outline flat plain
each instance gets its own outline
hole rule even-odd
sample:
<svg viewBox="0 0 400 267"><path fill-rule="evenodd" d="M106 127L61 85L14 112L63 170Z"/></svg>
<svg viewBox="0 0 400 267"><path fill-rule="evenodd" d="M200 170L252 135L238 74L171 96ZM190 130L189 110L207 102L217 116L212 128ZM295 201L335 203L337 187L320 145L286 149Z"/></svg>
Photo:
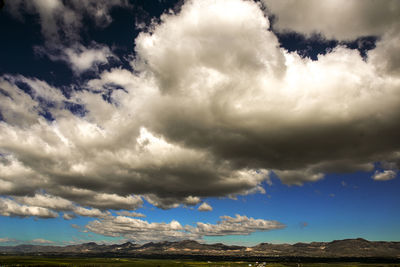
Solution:
<svg viewBox="0 0 400 267"><path fill-rule="evenodd" d="M343 263L339 262L323 263L306 263L284 262L268 262L263 264L262 262L246 261L231 262L229 261L208 261L174 260L145 259L129 258L101 258L65 257L52 257L30 256L0 256L0 267L5 266L89 266L132 266L155 267L196 267L201 266L208 267L222 267L222 266L237 267L261 266L270 267L332 267L336 266L341 267L400 267L400 264L378 263L359 263L355 262Z"/></svg>

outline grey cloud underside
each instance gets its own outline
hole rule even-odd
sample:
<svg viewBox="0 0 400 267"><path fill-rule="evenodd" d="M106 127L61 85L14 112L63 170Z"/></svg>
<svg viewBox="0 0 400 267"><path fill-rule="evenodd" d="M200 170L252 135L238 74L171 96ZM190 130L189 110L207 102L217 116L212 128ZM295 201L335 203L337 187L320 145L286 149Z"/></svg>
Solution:
<svg viewBox="0 0 400 267"><path fill-rule="evenodd" d="M277 1L273 0L263 0L267 8L268 13L275 16L275 29L281 31L294 31L300 33L309 35L317 33L322 34L328 38L343 40L353 40L361 36L380 36L390 28L394 24L399 24L398 19L400 12L400 8L396 0L385 0L381 1L367 0L363 1L351 0L330 0L326 1L310 0L300 0L296 1L288 0Z"/></svg>
<svg viewBox="0 0 400 267"><path fill-rule="evenodd" d="M281 49L277 37L269 30L269 22L259 5L250 1L186 1L179 14L162 15L160 24L151 25L149 31L141 33L136 40L136 58L131 63L135 73L118 67L99 74L97 78L87 81L84 90L74 92L69 99L44 81L20 76L3 75L0 80L0 111L3 119L0 123L0 194L13 197L22 204L62 211L89 214L75 207L83 206L101 209L122 209L133 210L143 205L142 197L150 203L164 209L176 207L180 204L197 205L203 197L224 197L263 191L261 185L273 170L285 184L297 184L322 179L327 172L372 171L378 161L390 177L396 174L400 157L400 145L398 138L400 131L400 78L397 59L391 55L398 50L393 40L399 36L397 21L387 20L389 32L379 27L380 40L365 61L356 51L340 46L313 61ZM72 208L45 207L36 194L58 197L71 202ZM75 115L66 107L65 102L83 106L87 112L82 116ZM111 101L104 101L99 92L107 91L111 85L124 89L111 91ZM50 112L55 121L50 122L41 116L44 111ZM77 61L75 65L84 69L87 63ZM98 52L106 57L109 51L98 48ZM30 94L25 93L24 86L30 88ZM22 198L28 194L32 199Z"/></svg>

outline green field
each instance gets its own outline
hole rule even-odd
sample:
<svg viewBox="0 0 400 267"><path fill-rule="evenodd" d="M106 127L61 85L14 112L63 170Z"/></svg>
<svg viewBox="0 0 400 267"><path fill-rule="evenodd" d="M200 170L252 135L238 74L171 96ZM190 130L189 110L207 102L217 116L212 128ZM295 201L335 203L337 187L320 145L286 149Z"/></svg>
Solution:
<svg viewBox="0 0 400 267"><path fill-rule="evenodd" d="M200 266L219 267L225 266L240 267L257 266L256 262L231 262L217 261L213 262L184 260L156 260L146 259L124 258L89 258L67 257L61 257L59 258L55 257L11 256L0 256L0 267L5 266L132 266L155 267L159 266L162 267L177 267L182 266L193 267ZM351 263L304 263L300 264L296 263L268 263L263 266L274 267L295 267L299 266L304 267L332 267L336 266L343 267L400 267L400 264L381 264Z"/></svg>

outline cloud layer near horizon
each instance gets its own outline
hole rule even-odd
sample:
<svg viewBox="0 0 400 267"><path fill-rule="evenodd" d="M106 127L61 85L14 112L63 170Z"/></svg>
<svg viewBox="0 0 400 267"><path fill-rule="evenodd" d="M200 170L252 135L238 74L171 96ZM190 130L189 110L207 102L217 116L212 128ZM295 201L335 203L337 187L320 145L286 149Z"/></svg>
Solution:
<svg viewBox="0 0 400 267"><path fill-rule="evenodd" d="M205 236L241 235L248 235L257 231L267 231L284 228L285 224L275 221L260 219L249 218L246 216L237 215L235 217L225 216L220 216L221 220L214 224L198 222L194 227L189 225L183 226L177 221L174 220L169 223L152 223L139 219L131 218L123 216L109 217L100 220L96 220L88 223L85 228L92 232L106 236L121 237L141 243L155 241L176 241L188 239L200 240Z"/></svg>
<svg viewBox="0 0 400 267"><path fill-rule="evenodd" d="M226 197L264 191L260 183L267 181L272 170L285 184L300 184L321 179L329 172L373 171L375 162L382 162L391 178L396 174L400 157L399 126L400 116L400 60L392 56L396 49L395 41L399 36L397 20L388 19L383 26L370 33L381 37L376 48L368 53L368 59L364 61L357 51L339 46L313 61L282 49L260 5L251 1L231 0L211 1L187 1L178 14L164 14L159 24L155 23L136 38L135 58L131 63L134 71L115 67L103 72L68 97L44 81L17 75L1 75L0 80L0 194L14 199L1 198L1 214L8 216L24 216L21 210L29 211L25 216L54 217L55 210L100 217L107 208L133 210L143 205L142 197L155 206L166 209L176 207L180 204L196 205L205 197ZM111 54L109 49L97 45L94 52L81 47L67 59L77 73L93 66L95 61L104 62ZM332 37L343 38L356 38L366 33L360 31L348 36L339 32ZM277 15L283 22L286 9L278 9ZM111 99L105 100L99 92L109 92ZM399 2L390 2L397 13ZM309 33L305 24L304 30L292 28L303 33ZM388 180L382 176L374 175L376 180ZM52 199L63 200L52 206ZM92 207L92 214L81 206Z"/></svg>

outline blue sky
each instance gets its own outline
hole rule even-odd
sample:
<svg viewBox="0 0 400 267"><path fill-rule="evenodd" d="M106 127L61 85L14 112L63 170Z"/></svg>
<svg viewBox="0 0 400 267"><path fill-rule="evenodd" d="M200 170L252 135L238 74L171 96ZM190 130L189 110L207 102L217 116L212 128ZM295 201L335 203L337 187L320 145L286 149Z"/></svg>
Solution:
<svg viewBox="0 0 400 267"><path fill-rule="evenodd" d="M12 245L24 243L65 245L92 241L113 243L129 241L141 243L153 241L194 239L202 242L253 245L263 242L286 243L321 241L359 237L371 240L400 240L398 204L400 204L398 170L400 162L399 123L400 64L397 41L400 35L400 5L397 1L385 0L388 5L378 5L373 1L352 1L339 12L316 1L297 1L201 1L73 1L66 3L58 1L7 1L0 13L1 34L0 55L0 245Z"/></svg>
<svg viewBox="0 0 400 267"><path fill-rule="evenodd" d="M194 225L197 221L216 223L219 219L220 214L230 215L243 214L256 218L272 218L285 223L287 228L273 231L253 233L247 236L206 237L205 241L211 243L222 242L228 244L254 245L262 242L277 243L289 243L321 241L330 241L340 239L361 237L370 240L398 240L400 235L399 227L400 219L397 209L400 200L397 191L399 185L398 178L384 183L372 180L369 172L343 175L331 175L322 181L307 184L299 187L282 185L276 178L272 187L268 187L267 195L257 194L238 198L238 200L210 198L206 200L213 208L213 212L200 212L195 209L181 207L176 209L164 210L158 210L147 203L137 211L147 215L147 219L152 222L169 221L179 218L180 223ZM91 218L81 217L67 221L61 218L53 219L15 218L1 216L2 229L0 231L1 236L10 236L17 240L28 241L40 238L56 242L65 242L77 240L78 242L101 241L120 242L121 238L111 238L89 233L82 233L83 228ZM71 224L80 225L82 229L72 228Z"/></svg>

